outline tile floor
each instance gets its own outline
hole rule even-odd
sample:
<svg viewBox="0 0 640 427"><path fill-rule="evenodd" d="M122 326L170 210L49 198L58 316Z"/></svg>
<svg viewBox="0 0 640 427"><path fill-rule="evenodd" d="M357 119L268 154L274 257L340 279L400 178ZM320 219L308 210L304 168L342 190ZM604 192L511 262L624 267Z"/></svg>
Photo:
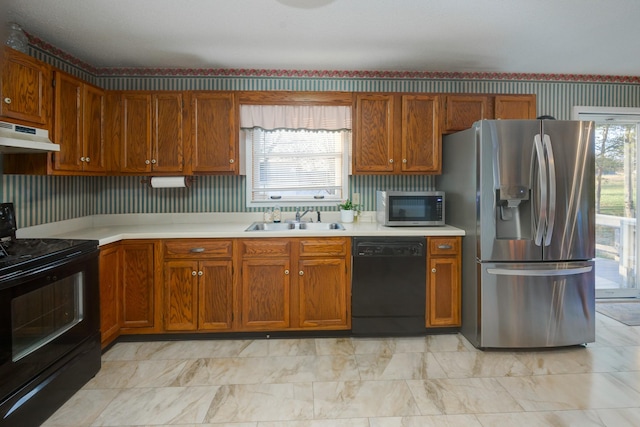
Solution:
<svg viewBox="0 0 640 427"><path fill-rule="evenodd" d="M254 427L397 427L605 426L610 427L640 426L640 327L629 327L598 313L596 343L583 347L534 352L477 351L461 335L442 335L414 338L370 339L358 338L183 341L175 342L118 343L103 355L103 366L97 376L48 419L44 426L147 426L156 425Z"/></svg>

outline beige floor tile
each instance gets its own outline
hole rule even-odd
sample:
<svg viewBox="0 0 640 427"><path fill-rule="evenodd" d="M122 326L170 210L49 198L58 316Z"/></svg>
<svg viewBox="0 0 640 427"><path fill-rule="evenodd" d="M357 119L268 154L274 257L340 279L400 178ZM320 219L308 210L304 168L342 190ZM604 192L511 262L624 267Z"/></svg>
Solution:
<svg viewBox="0 0 640 427"><path fill-rule="evenodd" d="M444 334L440 335L433 335L427 336L427 341L428 351L433 352L446 352L469 351L478 351L460 334Z"/></svg>
<svg viewBox="0 0 640 427"><path fill-rule="evenodd" d="M477 417L483 427L569 427L573 426L578 427L606 427L594 409L584 411L563 411L541 412L510 413L494 414L478 414Z"/></svg>
<svg viewBox="0 0 640 427"><path fill-rule="evenodd" d="M447 414L473 414L497 412L518 412L524 410L501 385L496 378L466 378L464 379L438 379L422 381L407 381L422 413L426 414L433 413L433 407L437 409L438 413Z"/></svg>
<svg viewBox="0 0 640 427"><path fill-rule="evenodd" d="M636 407L636 408L605 409L599 409L596 411L606 427L636 427L640 426L640 408Z"/></svg>
<svg viewBox="0 0 640 427"><path fill-rule="evenodd" d="M92 425L97 426L121 426L155 424L177 424L202 423L209 407L217 392L219 387L163 387L165 388L124 389L112 400L106 408L96 419Z"/></svg>
<svg viewBox="0 0 640 427"><path fill-rule="evenodd" d="M343 382L318 382L313 384L314 402L314 419L396 416L419 415L419 409L405 381L347 381Z"/></svg>
<svg viewBox="0 0 640 427"><path fill-rule="evenodd" d="M531 369L524 365L515 354L507 352L437 352L432 353L444 372L446 377L453 378L470 378L491 377L531 375Z"/></svg>
<svg viewBox="0 0 640 427"><path fill-rule="evenodd" d="M267 422L259 422L257 427L370 427L369 420L366 418L350 418L346 419L339 419L317 420L289 421Z"/></svg>
<svg viewBox="0 0 640 427"><path fill-rule="evenodd" d="M297 383L293 384L264 384L226 385L219 388L203 422L211 423L232 422L303 420L313 419L313 396L311 383Z"/></svg>
<svg viewBox="0 0 640 427"><path fill-rule="evenodd" d="M354 354L354 346L351 338L323 338L315 340L317 355L350 355Z"/></svg>
<svg viewBox="0 0 640 427"><path fill-rule="evenodd" d="M88 390L82 389L76 393L43 424L43 427L90 426L92 423L118 394L120 390Z"/></svg>
<svg viewBox="0 0 640 427"><path fill-rule="evenodd" d="M515 354L515 357L529 369L533 375L563 374L576 373L607 372L612 372L616 371L614 360L603 350L609 350L606 348L594 348L578 346L564 349L554 349L541 351L521 352Z"/></svg>
<svg viewBox="0 0 640 427"><path fill-rule="evenodd" d="M498 380L526 411L537 411L587 409L632 407L640 405L640 394L622 381L607 373L545 375L526 377L498 378Z"/></svg>
<svg viewBox="0 0 640 427"><path fill-rule="evenodd" d="M95 377L85 385L85 389L135 388L158 387L164 387L172 385L189 361L185 360L135 360L131 361L107 361L103 362L100 370Z"/></svg>
<svg viewBox="0 0 640 427"><path fill-rule="evenodd" d="M360 374L360 378L364 380L382 380L415 379L442 378L447 376L444 371L431 353L384 353L380 354L358 354L355 356Z"/></svg>
<svg viewBox="0 0 640 427"><path fill-rule="evenodd" d="M370 419L370 427L483 427L474 415L433 415L431 416L394 417L379 417Z"/></svg>

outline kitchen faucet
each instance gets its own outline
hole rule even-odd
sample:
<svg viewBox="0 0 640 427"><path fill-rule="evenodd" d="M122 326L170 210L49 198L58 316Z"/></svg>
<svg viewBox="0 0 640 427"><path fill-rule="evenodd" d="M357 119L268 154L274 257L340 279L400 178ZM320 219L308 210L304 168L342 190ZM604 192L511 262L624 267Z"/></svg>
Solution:
<svg viewBox="0 0 640 427"><path fill-rule="evenodd" d="M300 222L302 217L309 212L310 212L310 209L307 209L301 214L299 210L297 210L295 216L295 220L296 222Z"/></svg>

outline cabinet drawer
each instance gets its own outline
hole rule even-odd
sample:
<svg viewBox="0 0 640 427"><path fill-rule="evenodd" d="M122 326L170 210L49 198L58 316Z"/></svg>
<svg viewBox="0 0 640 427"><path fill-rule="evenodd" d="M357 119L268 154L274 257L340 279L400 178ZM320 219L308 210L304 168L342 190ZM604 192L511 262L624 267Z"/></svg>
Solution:
<svg viewBox="0 0 640 427"><path fill-rule="evenodd" d="M220 258L225 257L229 259L232 255L233 244L232 240L202 239L187 239L185 240L168 240L164 241L164 254L165 258Z"/></svg>
<svg viewBox="0 0 640 427"><path fill-rule="evenodd" d="M460 237L445 237L439 238L432 237L428 239L429 241L429 251L430 255L448 255L455 254L459 253L460 249Z"/></svg>
<svg viewBox="0 0 640 427"><path fill-rule="evenodd" d="M326 238L310 239L307 238L299 240L299 254L301 257L316 256L345 256L348 252L348 239L342 238Z"/></svg>
<svg viewBox="0 0 640 427"><path fill-rule="evenodd" d="M254 257L274 257L289 256L290 252L290 240L286 239L274 239L262 239L241 240L240 245L241 245L240 252L241 256L245 258Z"/></svg>

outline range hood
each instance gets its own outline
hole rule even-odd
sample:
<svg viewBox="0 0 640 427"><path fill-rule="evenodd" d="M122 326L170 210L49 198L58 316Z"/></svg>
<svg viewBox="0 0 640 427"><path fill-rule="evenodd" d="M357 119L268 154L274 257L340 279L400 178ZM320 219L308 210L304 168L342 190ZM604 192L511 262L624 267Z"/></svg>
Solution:
<svg viewBox="0 0 640 427"><path fill-rule="evenodd" d="M36 128L0 121L0 153L43 153L55 151L60 151L60 146L49 141L49 130Z"/></svg>

